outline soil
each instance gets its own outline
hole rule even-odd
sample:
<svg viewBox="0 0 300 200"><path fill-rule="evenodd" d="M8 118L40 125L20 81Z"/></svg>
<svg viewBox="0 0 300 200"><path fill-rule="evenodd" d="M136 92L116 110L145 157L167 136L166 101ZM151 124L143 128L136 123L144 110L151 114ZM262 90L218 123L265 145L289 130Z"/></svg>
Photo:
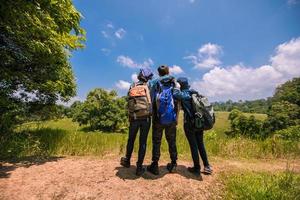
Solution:
<svg viewBox="0 0 300 200"><path fill-rule="evenodd" d="M187 172L187 167L191 165L191 162L183 161L179 161L177 169L175 173L169 173L166 169L166 161L160 161L160 175L156 176L146 172L140 178L135 175L135 166L133 165L129 168L124 168L119 165L119 157L113 156L109 156L104 158L86 157L56 157L45 159L26 159L19 161L6 161L0 162L0 199L8 200L21 199L27 200L34 199L130 199L222 199L223 184L219 176L224 172L228 172L244 170L251 171L268 171L270 172L283 171L288 168L300 173L300 161L290 161L288 166L286 160L276 160L271 161L265 160L225 160L220 158L214 158L211 163L214 171L212 175L206 175L196 176ZM150 163L150 160L146 160L145 163Z"/></svg>

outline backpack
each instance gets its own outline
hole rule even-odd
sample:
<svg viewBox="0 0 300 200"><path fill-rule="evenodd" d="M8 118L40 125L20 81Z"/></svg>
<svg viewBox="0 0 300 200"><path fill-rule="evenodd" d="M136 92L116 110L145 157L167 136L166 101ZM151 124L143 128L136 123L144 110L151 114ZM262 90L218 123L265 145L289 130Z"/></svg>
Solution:
<svg viewBox="0 0 300 200"><path fill-rule="evenodd" d="M193 120L193 124L194 128L204 130L208 130L212 128L215 122L215 116L214 112L213 107L209 102L207 98L197 93L194 93L190 96L192 96L192 100Z"/></svg>
<svg viewBox="0 0 300 200"><path fill-rule="evenodd" d="M149 89L146 83L142 84L140 84L134 83L134 84L130 89L128 93L128 107L129 115L130 119L143 119L148 117L151 116L151 101Z"/></svg>
<svg viewBox="0 0 300 200"><path fill-rule="evenodd" d="M158 118L161 124L166 125L176 122L177 120L176 105L173 97L173 93L174 83L163 83L160 81L159 80L156 96L156 108Z"/></svg>

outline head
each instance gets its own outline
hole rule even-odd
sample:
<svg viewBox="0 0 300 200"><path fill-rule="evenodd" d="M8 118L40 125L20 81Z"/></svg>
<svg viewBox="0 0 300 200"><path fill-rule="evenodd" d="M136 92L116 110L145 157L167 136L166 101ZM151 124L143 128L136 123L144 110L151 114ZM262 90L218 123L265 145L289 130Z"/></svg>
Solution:
<svg viewBox="0 0 300 200"><path fill-rule="evenodd" d="M138 80L146 82L149 80L151 80L153 76L153 74L150 68L141 68L137 78L138 78Z"/></svg>
<svg viewBox="0 0 300 200"><path fill-rule="evenodd" d="M159 69L157 69L160 77L161 76L169 75L169 67L165 65L161 65L161 66L157 68Z"/></svg>
<svg viewBox="0 0 300 200"><path fill-rule="evenodd" d="M177 81L180 85L180 89L182 90L183 89L189 89L190 87L189 82L188 84L188 79L185 77L181 77L177 79Z"/></svg>

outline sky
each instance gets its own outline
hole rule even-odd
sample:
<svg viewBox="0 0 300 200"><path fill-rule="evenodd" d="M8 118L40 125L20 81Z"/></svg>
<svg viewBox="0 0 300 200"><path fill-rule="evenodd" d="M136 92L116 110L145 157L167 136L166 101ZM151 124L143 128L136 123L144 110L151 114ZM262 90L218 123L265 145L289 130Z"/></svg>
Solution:
<svg viewBox="0 0 300 200"><path fill-rule="evenodd" d="M136 80L136 75L141 67L150 67L157 75L157 66L164 64L170 66L171 74L176 77L188 77L191 87L208 97L211 101L242 100L252 100L271 96L277 86L294 77L300 76L300 0L160 0L74 0L75 7L80 11L83 17L81 25L86 31L86 40L84 49L73 52L70 59L77 82L77 95L73 100L84 100L90 90L99 87L109 90L117 90L119 95L125 95L131 82Z"/></svg>

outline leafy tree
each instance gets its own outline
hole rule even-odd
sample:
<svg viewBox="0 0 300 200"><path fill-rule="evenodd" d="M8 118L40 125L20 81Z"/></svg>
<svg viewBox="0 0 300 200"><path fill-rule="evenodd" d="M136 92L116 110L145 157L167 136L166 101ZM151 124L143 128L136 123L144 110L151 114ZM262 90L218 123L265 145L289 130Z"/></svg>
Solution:
<svg viewBox="0 0 300 200"><path fill-rule="evenodd" d="M5 132L9 130L13 124L18 122L18 118L23 115L36 111L40 111L40 105L51 106L59 99L66 101L71 97L75 95L76 87L73 72L68 59L70 55L70 51L83 47L84 32L79 25L81 17L80 13L74 7L71 0L0 0L0 132Z"/></svg>
<svg viewBox="0 0 300 200"><path fill-rule="evenodd" d="M118 98L116 91L107 91L101 88L97 88L91 91L90 91L85 102L79 106L78 112L75 113L73 120L79 122L81 126L86 124L90 126L91 130L100 130L112 132L113 131L123 131L126 129L128 120L127 116L126 101L124 98Z"/></svg>
<svg viewBox="0 0 300 200"><path fill-rule="evenodd" d="M286 83L283 84L276 88L275 93L272 99L273 103L274 102L286 101L292 104L296 104L296 105L300 106L300 78L298 77L286 82Z"/></svg>

